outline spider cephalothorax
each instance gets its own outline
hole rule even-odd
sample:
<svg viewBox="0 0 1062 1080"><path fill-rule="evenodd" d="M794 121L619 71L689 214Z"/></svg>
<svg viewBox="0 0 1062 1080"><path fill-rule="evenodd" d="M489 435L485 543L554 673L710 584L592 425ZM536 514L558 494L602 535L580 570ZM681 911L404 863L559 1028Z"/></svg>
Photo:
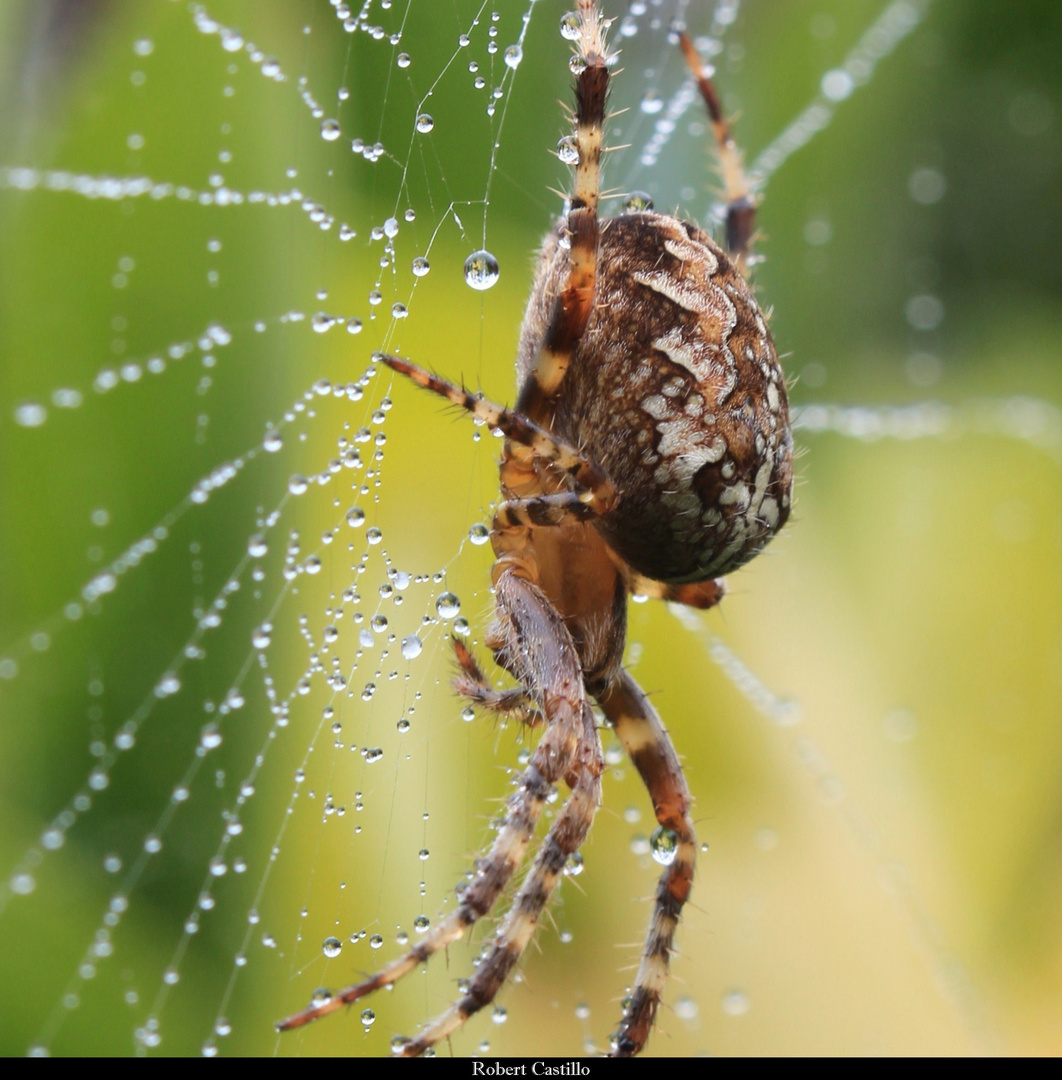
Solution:
<svg viewBox="0 0 1062 1080"><path fill-rule="evenodd" d="M680 40L712 119L728 201L726 251L696 225L643 209L598 221L599 174L610 59L596 2L581 0L561 29L577 45L575 135L578 157L569 211L545 240L521 335L516 409L503 409L397 357L380 357L388 366L466 409L506 437L500 472L503 501L493 521L495 616L485 639L496 660L520 685L504 692L493 688L470 651L457 642L457 690L480 706L541 727L544 731L507 807L502 825L454 908L412 950L369 978L283 1022L282 1028L298 1027L394 982L458 938L492 908L526 855L540 815L558 782L571 789L463 996L415 1038L395 1044L402 1055L422 1054L491 1002L529 942L554 886L586 837L601 798L602 751L590 698L597 702L645 783L675 855L661 875L643 955L612 1049L628 1057L645 1046L659 1004L680 912L690 893L696 852L688 791L671 741L643 692L623 667L627 594L634 592L707 609L723 596L722 576L752 558L787 520L792 493L792 448L784 381L766 322L744 276L754 214L737 153L708 76L686 36Z"/></svg>

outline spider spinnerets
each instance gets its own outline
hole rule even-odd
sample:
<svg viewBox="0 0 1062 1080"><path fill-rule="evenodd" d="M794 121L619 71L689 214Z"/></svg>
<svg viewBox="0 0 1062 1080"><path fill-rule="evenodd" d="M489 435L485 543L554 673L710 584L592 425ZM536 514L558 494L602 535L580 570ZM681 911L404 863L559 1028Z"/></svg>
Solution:
<svg viewBox="0 0 1062 1080"><path fill-rule="evenodd" d="M521 333L517 362L519 393L514 410L501 408L395 356L381 357L386 365L459 405L506 436L499 474L503 499L493 521L495 615L485 640L497 663L517 679L517 689L495 690L468 649L454 641L459 670L453 686L479 706L541 727L544 733L507 804L502 827L451 911L413 949L366 979L280 1023L283 1029L298 1027L389 985L463 935L478 919L489 913L524 858L553 785L563 781L571 790L462 997L412 1039L395 1041L396 1052L408 1056L424 1053L492 1001L528 945L554 886L586 837L601 799L602 750L590 701L596 701L646 785L660 826L673 836L675 855L660 877L641 963L611 1047L615 1056L637 1055L648 1039L661 996L680 912L690 893L696 853L689 794L675 750L656 712L623 665L627 596L634 593L708 609L724 595L723 576L751 559L787 520L792 496L792 447L785 382L764 316L746 279L755 210L734 143L709 76L687 36L679 39L711 118L728 205L725 250L695 224L643 209L599 219L600 164L611 58L604 39L606 24L594 0L583 0L562 22L562 33L576 45L575 172L569 210L544 242Z"/></svg>

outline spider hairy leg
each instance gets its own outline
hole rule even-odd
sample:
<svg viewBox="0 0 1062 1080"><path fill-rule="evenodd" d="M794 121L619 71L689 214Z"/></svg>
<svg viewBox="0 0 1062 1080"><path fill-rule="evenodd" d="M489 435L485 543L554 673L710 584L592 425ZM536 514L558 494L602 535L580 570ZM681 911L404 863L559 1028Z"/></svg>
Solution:
<svg viewBox="0 0 1062 1080"><path fill-rule="evenodd" d="M516 896L493 943L477 969L466 994L413 1040L404 1044L399 1052L403 1056L417 1056L459 1028L473 1015L492 1002L530 942L542 913L563 872L569 858L577 852L585 840L601 800L601 774L604 764L591 708L584 700L582 716L580 745L578 752L579 770L570 795L542 844L526 879Z"/></svg>
<svg viewBox="0 0 1062 1080"><path fill-rule="evenodd" d="M659 878L650 925L636 979L615 1040L613 1056L630 1057L640 1052L649 1037L669 969L669 962L680 914L691 890L696 857L696 838L689 812L691 798L674 747L655 710L633 678L625 670L599 702L649 792L659 824L675 836L675 856Z"/></svg>
<svg viewBox="0 0 1062 1080"><path fill-rule="evenodd" d="M569 474L573 491L507 501L500 506L495 527L508 528L531 525L555 525L573 515L581 520L607 513L614 503L615 490L600 468L584 458L574 447L552 435L518 412L494 404L401 358L387 355L380 358L387 366L425 388L444 397L507 436L506 454L511 457L508 463L518 471L534 473L535 463L548 463ZM519 449L525 451L522 457L515 452Z"/></svg>
<svg viewBox="0 0 1062 1080"><path fill-rule="evenodd" d="M702 582L682 584L672 584L656 581L638 574L630 572L627 579L628 588L634 594L681 604L700 610L706 610L719 604L727 592L726 582L724 578L717 578Z"/></svg>
<svg viewBox="0 0 1062 1080"><path fill-rule="evenodd" d="M460 695L467 698L475 705L505 718L512 718L529 727L540 726L545 720L530 695L524 689L499 691L492 687L472 653L458 638L452 638L453 646L460 672L452 681L453 690Z"/></svg>
<svg viewBox="0 0 1062 1080"><path fill-rule="evenodd" d="M566 224L570 248L569 274L565 288L556 296L546 331L517 401L517 410L542 424L550 423L552 405L564 379L574 351L586 328L595 300L600 228L598 214L603 136L609 81L609 58L604 36L604 22L595 2L579 0L579 28L575 51L581 66L575 86L574 138L578 156Z"/></svg>
<svg viewBox="0 0 1062 1080"><path fill-rule="evenodd" d="M732 135L711 78L712 70L704 65L688 34L681 33L680 44L688 66L696 81L708 112L714 134L727 203L726 232L727 250L738 264L743 274L747 272L749 255L755 222L755 205L743 166L742 155Z"/></svg>
<svg viewBox="0 0 1062 1080"><path fill-rule="evenodd" d="M535 699L549 722L508 804L502 826L487 854L478 861L474 880L461 892L458 907L429 932L423 941L377 973L292 1016L277 1024L278 1030L289 1030L310 1023L395 982L445 947L463 937L468 929L491 909L517 867L521 864L543 808L557 781L568 778L573 788L601 756L591 711L586 702L577 652L563 621L536 586L509 571L499 578L496 588L497 622L511 656L519 656L524 686L534 689ZM484 985L473 982L468 994L444 1016L456 1010L464 1017L437 1038L442 1038L491 999L482 997ZM399 1051L407 1056L421 1052L433 1043L416 1040ZM534 922L528 928L522 923L510 932L530 935ZM515 903L502 932L511 924L517 907ZM523 946L513 954L506 973L517 960ZM493 948L504 951L500 937ZM559 828L560 816L550 833Z"/></svg>

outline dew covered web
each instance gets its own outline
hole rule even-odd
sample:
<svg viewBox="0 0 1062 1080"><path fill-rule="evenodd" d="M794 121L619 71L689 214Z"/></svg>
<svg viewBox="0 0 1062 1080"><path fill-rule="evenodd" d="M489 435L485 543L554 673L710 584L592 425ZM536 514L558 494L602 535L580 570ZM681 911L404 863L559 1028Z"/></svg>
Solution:
<svg viewBox="0 0 1062 1080"><path fill-rule="evenodd" d="M535 245L561 209L568 51L555 2L157 3L91 7L77 58L64 53L64 4L3 31L23 62L0 163L3 252L0 670L5 1052L380 1054L450 1002L492 923L394 989L301 1032L277 1036L272 1022L393 957L449 905L532 743L526 734L467 711L449 692L451 633L480 646L490 611L488 526L497 492L493 438L374 363L374 351L394 351L510 402L516 337ZM1019 895L1055 949L1038 846L1050 836L1022 807L1036 802L1049 820L1060 745L1048 722L1059 679L1058 570L1062 418L1002 344L947 332L940 251L953 178L933 142L948 25L920 0L778 5L633 1L606 5L620 58L606 176L614 211L632 191L708 222L714 210L705 121L668 30L680 18L712 60L762 198L759 286L796 383L803 479L796 519L766 558L736 577L724 610L705 616L633 606L628 662L659 707L683 755L706 851L651 1053L931 1051L1044 1046L1034 1019L1015 1031L998 927ZM606 1049L644 932L654 880L652 806L606 731L605 809L513 985L453 1040L453 1052L574 1054ZM1052 127L1032 95L1013 129ZM927 115L909 131L898 123L915 95Z"/></svg>

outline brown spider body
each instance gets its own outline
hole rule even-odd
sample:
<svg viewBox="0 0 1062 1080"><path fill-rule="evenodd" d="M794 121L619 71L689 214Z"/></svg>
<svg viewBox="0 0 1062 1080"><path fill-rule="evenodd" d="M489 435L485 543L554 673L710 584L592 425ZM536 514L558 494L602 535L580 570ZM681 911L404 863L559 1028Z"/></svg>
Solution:
<svg viewBox="0 0 1062 1080"><path fill-rule="evenodd" d="M792 448L784 379L766 321L747 282L723 250L698 226L655 213L630 213L602 222L594 309L573 353L552 417L534 417L601 467L617 491L616 506L594 523L612 550L638 574L665 583L698 582L731 572L752 558L787 520L791 502ZM517 364L518 382L524 384L545 334L554 297L560 293L571 269L560 231L547 236L521 335Z"/></svg>
<svg viewBox="0 0 1062 1080"><path fill-rule="evenodd" d="M594 0L577 0L578 10L562 19L562 33L577 44L575 132L578 156L569 211L544 243L519 342L517 408L502 408L395 356L379 356L386 365L470 412L506 437L499 474L502 498L493 522L495 612L485 642L519 686L499 691L484 675L471 651L456 641L457 691L483 708L544 730L507 806L502 824L452 910L412 949L363 981L281 1023L296 1028L391 984L458 939L493 907L525 858L553 786L563 781L570 789L463 995L415 1038L397 1042L405 1057L425 1053L493 1000L526 948L568 860L580 850L600 802L603 758L592 696L644 781L671 856L659 880L642 958L613 1041L613 1054L630 1057L645 1047L660 1003L680 914L690 892L697 853L690 796L671 740L646 696L623 666L627 595L637 593L708 609L723 596L722 576L752 559L789 516L792 486L792 446L784 381L766 321L743 274L755 215L737 153L710 81L687 37L679 38L712 120L728 199L726 252L698 227L665 215L637 211L598 221L600 169L610 58L604 39L605 23Z"/></svg>

